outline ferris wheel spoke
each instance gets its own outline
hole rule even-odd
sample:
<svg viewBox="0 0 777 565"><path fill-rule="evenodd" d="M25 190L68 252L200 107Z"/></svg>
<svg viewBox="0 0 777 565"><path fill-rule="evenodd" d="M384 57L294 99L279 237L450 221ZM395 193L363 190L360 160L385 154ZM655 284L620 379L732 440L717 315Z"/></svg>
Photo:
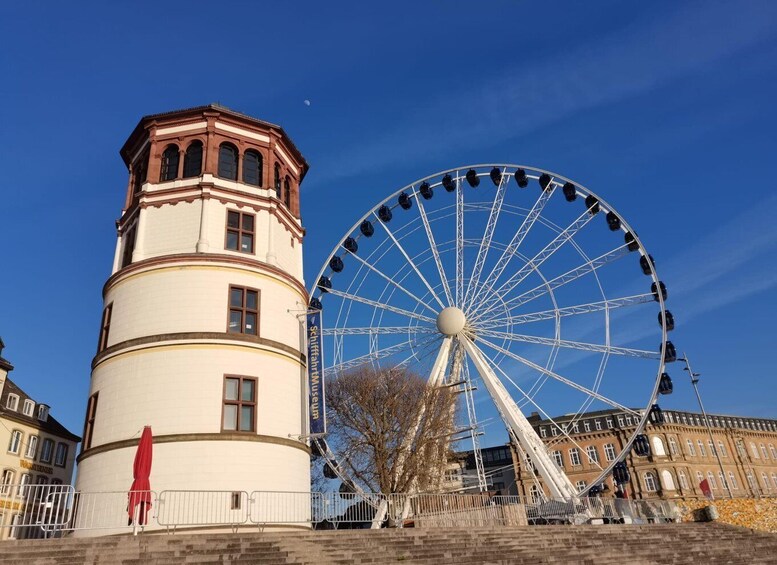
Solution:
<svg viewBox="0 0 777 565"><path fill-rule="evenodd" d="M485 339L481 338L478 340L491 348L531 368L572 388L577 390L613 407L631 414L642 417L638 412L600 394L599 393L562 376L555 372L545 368L522 357L509 350L499 346Z"/></svg>
<svg viewBox="0 0 777 565"><path fill-rule="evenodd" d="M468 286L464 298L464 309L468 306L470 297L476 290L488 252L504 199L506 188L509 182L510 177L506 173L506 169L503 169L488 219L480 245Z"/></svg>
<svg viewBox="0 0 777 565"><path fill-rule="evenodd" d="M446 274L444 270L437 245L429 222L426 213L423 203L417 192L413 188L413 193L418 206L419 213L421 217L430 247L449 306L453 305L454 301Z"/></svg>
<svg viewBox="0 0 777 565"><path fill-rule="evenodd" d="M426 308L430 311L436 314L437 311L413 293L409 291L396 281L356 254L349 255L354 258L367 268L375 273L387 281L395 287Z"/></svg>
<svg viewBox="0 0 777 565"><path fill-rule="evenodd" d="M550 280L504 302L502 306L510 310L545 295L562 286L569 284L582 277L629 254L628 247L624 244L582 264ZM499 306L499 302L484 308L473 321L481 320L485 318Z"/></svg>
<svg viewBox="0 0 777 565"><path fill-rule="evenodd" d="M660 354L650 351L621 347L565 340L545 338L541 337L486 330L479 330L478 335L507 340L581 350L585 351L600 352L611 354L650 359L660 359Z"/></svg>
<svg viewBox="0 0 777 565"><path fill-rule="evenodd" d="M587 453L567 431L566 427L561 425L536 402L533 397L527 394L496 362L481 349L480 351L492 368L500 372L505 379L525 398L527 402L534 406L541 415L550 422L551 427L556 428L566 439L577 447L583 453ZM601 470L603 470L598 461L592 461L589 456L589 460Z"/></svg>
<svg viewBox="0 0 777 565"><path fill-rule="evenodd" d="M408 333L417 334L426 334L437 333L437 329L433 327L417 326L379 326L375 327L353 327L331 328L323 329L321 333L324 336L363 335L382 334L404 334Z"/></svg>
<svg viewBox="0 0 777 565"><path fill-rule="evenodd" d="M435 319L413 312L387 304L335 289L328 289L328 293L332 295L356 302L359 302L371 306L396 313L407 317L428 322L433 324L436 323Z"/></svg>
<svg viewBox="0 0 777 565"><path fill-rule="evenodd" d="M550 199L556 187L555 181L552 179L548 190L542 190L540 196L526 217L508 245L503 251L494 268L480 289L471 301L477 303L480 296L492 289L508 265L510 261L535 223L547 203Z"/></svg>
<svg viewBox="0 0 777 565"><path fill-rule="evenodd" d="M462 309L464 298L464 197L464 191L460 179L457 173L456 182L456 306Z"/></svg>
<svg viewBox="0 0 777 565"><path fill-rule="evenodd" d="M484 314L492 310L498 306L500 302L505 301L505 297L524 280L548 259L586 225L591 221L593 215L586 211L560 233L547 245L504 283L494 291L494 296L485 301L483 314L476 316L475 320L479 319Z"/></svg>
<svg viewBox="0 0 777 565"><path fill-rule="evenodd" d="M501 318L490 319L477 325L478 328L487 329L510 324L515 325L545 320L554 319L558 316L563 317L617 309L655 301L652 293L637 295L588 303L518 315Z"/></svg>
<svg viewBox="0 0 777 565"><path fill-rule="evenodd" d="M377 223L382 226L386 233L393 242L396 247L401 253L407 262L415 272L434 298L442 308L446 307L434 291L426 279L412 260L404 248L399 242L387 225L379 218L377 214L373 210L373 215Z"/></svg>
<svg viewBox="0 0 777 565"><path fill-rule="evenodd" d="M415 348L420 349L438 339L436 335L435 337L419 342L415 340L409 340L381 349L344 361L325 369L327 375L336 375L349 370L353 369L371 362L389 357L410 348Z"/></svg>

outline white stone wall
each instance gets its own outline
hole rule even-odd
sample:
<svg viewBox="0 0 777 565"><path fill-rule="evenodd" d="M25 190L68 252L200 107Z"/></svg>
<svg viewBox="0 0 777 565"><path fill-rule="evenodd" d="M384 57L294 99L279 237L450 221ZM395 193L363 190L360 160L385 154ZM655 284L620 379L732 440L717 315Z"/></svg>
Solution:
<svg viewBox="0 0 777 565"><path fill-rule="evenodd" d="M100 392L92 446L137 438L144 425L151 425L155 435L220 432L223 401L224 374L232 374L257 378L256 433L284 438L302 435L304 369L299 361L273 351L260 349L250 344L211 343L166 343L120 354L101 363L93 372L92 392Z"/></svg>
<svg viewBox="0 0 777 565"><path fill-rule="evenodd" d="M198 263L190 261L168 265L158 265L121 277L107 290L105 304L114 303L108 342L109 346L140 337L182 332L227 332L229 285L257 288L261 291L260 302L259 336L282 343L301 351L299 313L304 307L304 296L292 283L268 271L254 270L230 264Z"/></svg>

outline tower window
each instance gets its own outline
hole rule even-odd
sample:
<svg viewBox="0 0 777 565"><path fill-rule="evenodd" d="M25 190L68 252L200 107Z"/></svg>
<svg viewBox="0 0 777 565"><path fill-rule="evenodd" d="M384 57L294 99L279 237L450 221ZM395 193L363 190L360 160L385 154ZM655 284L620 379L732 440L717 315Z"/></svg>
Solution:
<svg viewBox="0 0 777 565"><path fill-rule="evenodd" d="M263 162L262 156L259 152L252 150L247 150L244 156L243 163L243 181L247 184L258 186L262 186Z"/></svg>
<svg viewBox="0 0 777 565"><path fill-rule="evenodd" d="M284 180L284 203L288 209L290 207L291 200L290 189L290 179L287 175Z"/></svg>
<svg viewBox="0 0 777 565"><path fill-rule="evenodd" d="M85 451L91 447L98 400L98 393L95 393L89 398L85 417L85 421L82 444L82 451ZM57 460L59 460L60 451L58 447L57 454Z"/></svg>
<svg viewBox="0 0 777 565"><path fill-rule="evenodd" d="M175 179L178 175L179 161L179 148L174 144L168 146L163 153L160 171L160 181L166 181Z"/></svg>
<svg viewBox="0 0 777 565"><path fill-rule="evenodd" d="M256 378L229 375L225 377L223 407L222 430L227 431L255 432L256 428L255 424L256 406Z"/></svg>
<svg viewBox="0 0 777 565"><path fill-rule="evenodd" d="M274 168L274 186L276 194L276 198L281 199L281 178L280 167L278 163L275 163Z"/></svg>
<svg viewBox="0 0 777 565"><path fill-rule="evenodd" d="M236 147L228 143L222 143L219 148L218 171L218 175L219 177L231 180L237 180L238 162L238 151Z"/></svg>
<svg viewBox="0 0 777 565"><path fill-rule="evenodd" d="M146 150L137 161L133 164L133 192L135 193L140 192L142 185L147 179L149 152Z"/></svg>
<svg viewBox="0 0 777 565"><path fill-rule="evenodd" d="M230 286L229 293L229 310L228 333L240 333L254 335L258 335L259 307L259 290L234 286Z"/></svg>
<svg viewBox="0 0 777 565"><path fill-rule="evenodd" d="M226 239L226 249L248 253L254 253L254 248L255 215L233 211L228 211L227 216Z"/></svg>
<svg viewBox="0 0 777 565"><path fill-rule="evenodd" d="M135 248L137 223L134 223L125 233L123 239L123 247L121 263L121 269L132 263L132 256Z"/></svg>
<svg viewBox="0 0 777 565"><path fill-rule="evenodd" d="M98 352L102 351L107 348L112 312L112 303L105 307L103 313L100 332L98 346Z"/></svg>
<svg viewBox="0 0 777 565"><path fill-rule="evenodd" d="M198 141L194 141L187 147L184 159L184 166L183 177L186 178L196 177L201 175L203 146L202 142Z"/></svg>

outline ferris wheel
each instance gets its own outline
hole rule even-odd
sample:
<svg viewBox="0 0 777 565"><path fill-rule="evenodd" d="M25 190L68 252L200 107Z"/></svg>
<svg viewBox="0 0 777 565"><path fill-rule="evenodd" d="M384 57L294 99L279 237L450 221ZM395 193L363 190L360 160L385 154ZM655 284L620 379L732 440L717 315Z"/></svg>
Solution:
<svg viewBox="0 0 777 565"><path fill-rule="evenodd" d="M506 164L483 164L442 171L404 186L377 204L346 231L317 276L309 305L321 313L326 378L367 365L374 368L402 366L427 378L430 386L450 386L460 395L462 420L450 442L473 450L479 489L487 488L478 439L501 419L526 462L535 468L553 497L569 498L582 495L551 455L553 445L566 441L584 451L572 429L584 413L599 410L615 410L633 420L620 456L611 461L588 460L601 473L581 493L602 482L633 445L637 451L649 449L643 430L647 422L661 417L656 397L672 391L665 365L678 357L666 333L674 328L674 316L666 309L667 289L658 277L653 259L626 220L598 195L570 179L538 168ZM552 439L540 437L525 413L541 418L552 432Z"/></svg>

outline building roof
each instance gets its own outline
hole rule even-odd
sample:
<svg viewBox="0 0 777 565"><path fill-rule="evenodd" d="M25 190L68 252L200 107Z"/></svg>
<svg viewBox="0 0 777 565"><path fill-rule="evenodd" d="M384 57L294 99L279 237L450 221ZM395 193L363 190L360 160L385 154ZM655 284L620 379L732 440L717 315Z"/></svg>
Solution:
<svg viewBox="0 0 777 565"><path fill-rule="evenodd" d="M199 114L208 111L215 111L267 128L277 130L288 145L294 156L303 165L300 180L304 177L310 167L302 154L282 127L276 124L258 119L249 115L236 111L217 103L213 103L206 105L187 108L143 116L119 152L127 165L129 162L129 151L130 147L148 122L158 120Z"/></svg>
<svg viewBox="0 0 777 565"><path fill-rule="evenodd" d="M59 422L49 414L46 421L42 421L37 418L34 410L32 416L28 416L20 412L25 400L34 400L9 378L7 378L0 399L0 418L15 421L41 430L54 436L78 442L82 439L68 430ZM7 399L9 394L14 394L20 397L16 411L7 408Z"/></svg>

